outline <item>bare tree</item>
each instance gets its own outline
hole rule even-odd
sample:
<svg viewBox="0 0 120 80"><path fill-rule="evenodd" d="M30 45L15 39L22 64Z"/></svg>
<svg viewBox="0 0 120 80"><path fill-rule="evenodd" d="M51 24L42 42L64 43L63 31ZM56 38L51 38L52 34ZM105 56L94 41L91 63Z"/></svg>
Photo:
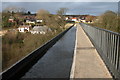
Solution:
<svg viewBox="0 0 120 80"><path fill-rule="evenodd" d="M0 11L0 31L2 27L2 13Z"/></svg>
<svg viewBox="0 0 120 80"><path fill-rule="evenodd" d="M61 30L61 28L63 28L65 21L64 23L64 19L59 17L61 15L55 15L51 14L47 11L42 9L43 10L39 10L37 13L37 17L38 19L42 19L43 20L42 24L45 25L46 25L52 29L53 31L57 30Z"/></svg>
<svg viewBox="0 0 120 80"><path fill-rule="evenodd" d="M68 9L69 8L60 8L57 12L58 15L65 15Z"/></svg>
<svg viewBox="0 0 120 80"><path fill-rule="evenodd" d="M42 19L44 19L44 17L50 14L47 10L46 10L40 9L42 10L38 10L37 13L37 18Z"/></svg>
<svg viewBox="0 0 120 80"><path fill-rule="evenodd" d="M18 13L26 13L27 10L25 8L13 6L10 6L6 8L2 11L5 12L10 12L13 13L11 12Z"/></svg>
<svg viewBox="0 0 120 80"><path fill-rule="evenodd" d="M68 10L68 8L61 8L56 12L59 18L58 21L60 23L62 24L60 24L63 29L65 27L63 27L65 24L65 20L64 22L65 17L64 16Z"/></svg>
<svg viewBox="0 0 120 80"><path fill-rule="evenodd" d="M38 19L42 19L44 21L42 23L43 25L46 24L49 18L50 13L46 10L42 9L37 11L37 15L36 18Z"/></svg>

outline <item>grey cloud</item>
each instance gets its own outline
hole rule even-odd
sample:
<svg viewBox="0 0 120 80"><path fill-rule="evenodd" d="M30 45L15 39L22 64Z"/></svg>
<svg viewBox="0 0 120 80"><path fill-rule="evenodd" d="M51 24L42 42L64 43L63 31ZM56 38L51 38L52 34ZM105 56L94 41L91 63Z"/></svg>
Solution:
<svg viewBox="0 0 120 80"><path fill-rule="evenodd" d="M3 2L17 2L15 1L20 2L118 2L120 0L83 0L85 1L81 0L3 0Z"/></svg>
<svg viewBox="0 0 120 80"><path fill-rule="evenodd" d="M67 13L70 14L89 14L98 15L106 11L107 10L111 10L116 12L118 9L117 9L118 7L117 2L3 2L3 7L2 5L3 9L4 9L9 6L14 6L23 7L32 12L35 12L40 9L44 9L50 11L52 13L56 13L56 12L59 8L64 7L69 9Z"/></svg>

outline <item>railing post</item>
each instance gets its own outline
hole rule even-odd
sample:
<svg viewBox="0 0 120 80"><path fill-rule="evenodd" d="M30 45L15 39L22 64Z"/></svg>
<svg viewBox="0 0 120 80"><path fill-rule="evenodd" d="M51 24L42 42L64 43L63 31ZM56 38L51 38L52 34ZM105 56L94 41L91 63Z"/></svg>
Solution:
<svg viewBox="0 0 120 80"><path fill-rule="evenodd" d="M120 36L118 36L118 40L117 51L117 68L119 71L120 73Z"/></svg>

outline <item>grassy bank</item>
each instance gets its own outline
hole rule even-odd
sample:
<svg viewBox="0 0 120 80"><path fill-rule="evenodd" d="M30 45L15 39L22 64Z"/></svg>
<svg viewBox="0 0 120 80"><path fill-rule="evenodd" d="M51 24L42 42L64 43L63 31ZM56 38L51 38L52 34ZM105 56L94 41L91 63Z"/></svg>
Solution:
<svg viewBox="0 0 120 80"><path fill-rule="evenodd" d="M6 69L19 60L30 53L31 52L42 45L46 42L54 37L60 33L60 31L55 32L57 33L50 32L44 35L40 34L33 34L35 35L28 33L24 33L14 32L16 33L12 32L9 32L5 35L2 37L2 57L3 58L2 62L3 60L2 65L2 69L4 70Z"/></svg>

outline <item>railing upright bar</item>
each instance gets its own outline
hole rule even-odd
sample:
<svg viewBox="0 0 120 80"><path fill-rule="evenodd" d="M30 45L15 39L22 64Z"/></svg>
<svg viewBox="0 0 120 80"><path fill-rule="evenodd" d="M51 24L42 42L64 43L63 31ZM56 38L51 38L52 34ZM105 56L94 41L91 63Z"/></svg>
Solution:
<svg viewBox="0 0 120 80"><path fill-rule="evenodd" d="M116 63L117 63L116 67L118 70L119 64L119 37L118 35L117 42L117 50Z"/></svg>
<svg viewBox="0 0 120 80"><path fill-rule="evenodd" d="M105 32L103 30L103 53L105 56Z"/></svg>
<svg viewBox="0 0 120 80"><path fill-rule="evenodd" d="M108 42L109 38L108 40L108 34L110 33L106 32L107 34L106 38L107 36L107 43L106 41L107 47L106 45L107 51L107 58L109 58L109 50L108 46L109 48Z"/></svg>
<svg viewBox="0 0 120 80"><path fill-rule="evenodd" d="M111 36L111 61L113 65L113 52L114 44L113 46L114 38L114 34L111 34L112 38Z"/></svg>
<svg viewBox="0 0 120 80"><path fill-rule="evenodd" d="M110 32L110 61L112 64L112 44L111 46L112 42L112 36Z"/></svg>
<svg viewBox="0 0 120 80"><path fill-rule="evenodd" d="M115 66L116 64L116 54L117 48L116 50L117 43L116 45L117 41L117 37L118 36L114 35L114 50L113 55L114 53L114 58L113 61Z"/></svg>
<svg viewBox="0 0 120 80"><path fill-rule="evenodd" d="M99 43L98 47L100 47L101 43L101 38L100 35L101 37L100 31L99 29Z"/></svg>
<svg viewBox="0 0 120 80"><path fill-rule="evenodd" d="M107 57L107 32L105 32L105 54Z"/></svg>
<svg viewBox="0 0 120 80"><path fill-rule="evenodd" d="M109 37L110 33L108 33L108 58L110 61L110 35Z"/></svg>
<svg viewBox="0 0 120 80"><path fill-rule="evenodd" d="M118 42L119 38L118 40L118 35L116 38L116 50L115 63L115 67L117 70L118 66L118 56L119 58L118 49L118 44L119 46Z"/></svg>
<svg viewBox="0 0 120 80"><path fill-rule="evenodd" d="M117 68L120 73L120 36L118 36L118 55Z"/></svg>

